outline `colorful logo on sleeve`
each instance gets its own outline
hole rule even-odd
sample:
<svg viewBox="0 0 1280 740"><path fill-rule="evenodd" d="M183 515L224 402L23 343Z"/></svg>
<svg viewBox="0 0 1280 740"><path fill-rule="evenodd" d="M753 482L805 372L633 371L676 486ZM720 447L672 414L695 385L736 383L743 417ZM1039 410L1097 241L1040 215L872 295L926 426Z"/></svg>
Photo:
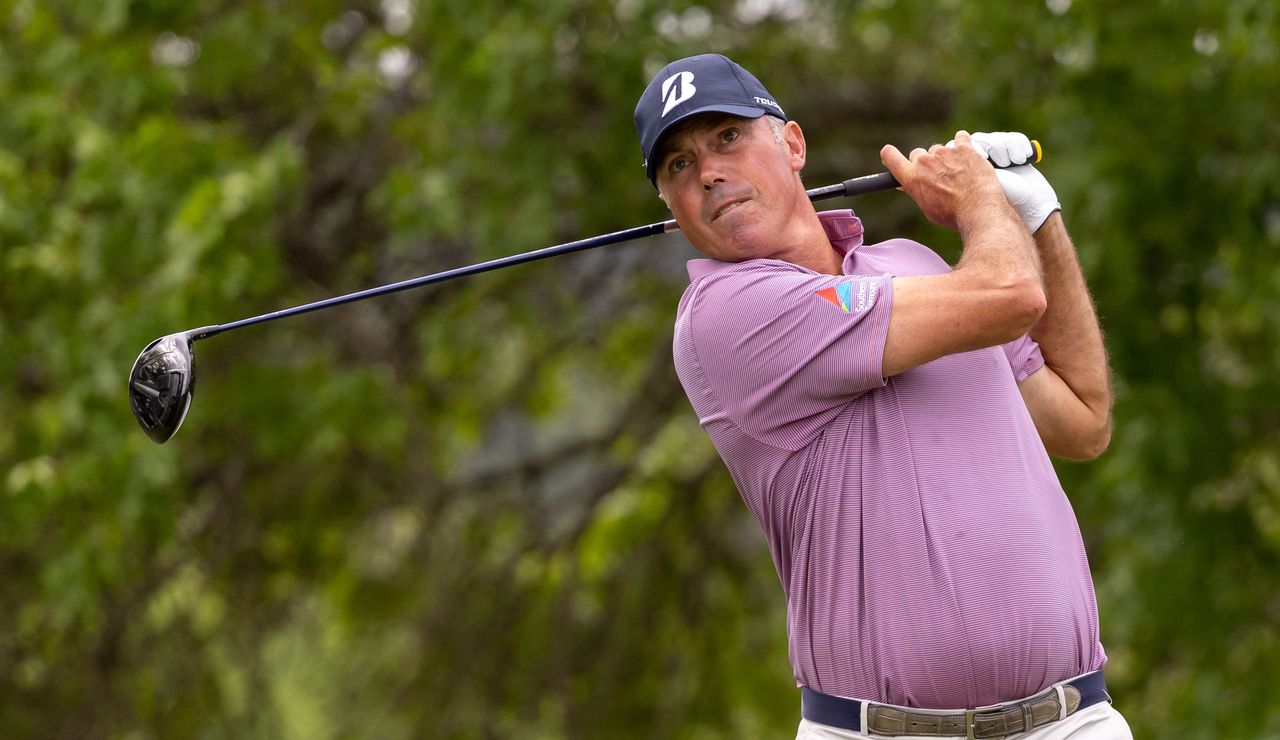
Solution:
<svg viewBox="0 0 1280 740"><path fill-rule="evenodd" d="M857 280L847 280L830 287L817 291L816 295L838 307L845 313L862 313L875 303L878 294L879 284L875 279L861 279Z"/></svg>

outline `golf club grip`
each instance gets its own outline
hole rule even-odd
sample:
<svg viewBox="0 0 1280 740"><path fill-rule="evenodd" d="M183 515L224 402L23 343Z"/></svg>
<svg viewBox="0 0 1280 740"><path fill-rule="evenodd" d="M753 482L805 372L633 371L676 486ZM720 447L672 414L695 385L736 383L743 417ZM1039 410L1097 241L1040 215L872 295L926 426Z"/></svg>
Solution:
<svg viewBox="0 0 1280 740"><path fill-rule="evenodd" d="M839 184L817 188L807 191L810 200L814 202L836 198L848 197L897 188L900 184L890 172L882 172L875 174L862 176L845 181Z"/></svg>
<svg viewBox="0 0 1280 740"><path fill-rule="evenodd" d="M896 188L900 186L899 182L890 172L882 172L876 174L863 176L844 181L841 185L849 197Z"/></svg>
<svg viewBox="0 0 1280 740"><path fill-rule="evenodd" d="M811 201L815 202L840 197L850 197L897 188L901 185L889 171L863 176L844 181L838 185L825 186L807 191ZM1040 163L1043 155L1042 147L1039 140L1031 139L1030 143L1032 148L1030 164ZM999 165L992 163L995 168L1004 168Z"/></svg>

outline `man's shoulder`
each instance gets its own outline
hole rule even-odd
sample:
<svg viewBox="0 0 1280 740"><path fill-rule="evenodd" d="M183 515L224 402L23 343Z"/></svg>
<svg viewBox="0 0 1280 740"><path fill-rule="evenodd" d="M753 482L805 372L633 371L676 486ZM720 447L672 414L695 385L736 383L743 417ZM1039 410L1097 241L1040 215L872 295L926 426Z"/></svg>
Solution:
<svg viewBox="0 0 1280 740"><path fill-rule="evenodd" d="M932 249L924 244L908 238L892 238L887 240L860 246L854 254L853 263L854 271L885 272L896 275L937 274L950 271L952 267Z"/></svg>
<svg viewBox="0 0 1280 740"><path fill-rule="evenodd" d="M691 287L712 282L749 279L753 276L785 274L817 275L813 271L795 264L781 260L766 258L758 258L735 262L723 262L707 259L690 261Z"/></svg>
<svg viewBox="0 0 1280 740"><path fill-rule="evenodd" d="M713 269L701 272L686 288L680 303L678 316L697 308L714 310L708 311L724 318L734 315L736 306L741 309L765 303L794 300L794 294L808 285L834 276L825 276L804 267L780 260L762 258L733 263L716 263Z"/></svg>

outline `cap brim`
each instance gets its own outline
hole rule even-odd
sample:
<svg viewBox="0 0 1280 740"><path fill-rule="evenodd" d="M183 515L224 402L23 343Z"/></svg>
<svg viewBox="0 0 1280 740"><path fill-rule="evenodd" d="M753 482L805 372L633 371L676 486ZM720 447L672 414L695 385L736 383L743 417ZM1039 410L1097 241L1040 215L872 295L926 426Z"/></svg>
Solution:
<svg viewBox="0 0 1280 740"><path fill-rule="evenodd" d="M769 114L766 110L757 107L727 104L710 104L693 110L682 113L664 124L659 130L649 151L645 164L648 177L656 186L655 170L657 163L653 154L657 152L664 137L669 130L680 123L694 116L709 113L721 113L749 119L754 119Z"/></svg>

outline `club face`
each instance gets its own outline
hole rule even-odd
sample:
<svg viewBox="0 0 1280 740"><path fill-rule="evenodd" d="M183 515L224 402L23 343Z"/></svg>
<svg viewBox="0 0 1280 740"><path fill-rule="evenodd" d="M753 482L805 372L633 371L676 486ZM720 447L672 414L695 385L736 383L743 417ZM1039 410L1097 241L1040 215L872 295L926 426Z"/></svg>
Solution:
<svg viewBox="0 0 1280 740"><path fill-rule="evenodd" d="M164 336L147 345L136 360L130 374L129 391L131 409L143 430L155 443L164 443L178 431L189 409L194 387L194 371L189 332Z"/></svg>

